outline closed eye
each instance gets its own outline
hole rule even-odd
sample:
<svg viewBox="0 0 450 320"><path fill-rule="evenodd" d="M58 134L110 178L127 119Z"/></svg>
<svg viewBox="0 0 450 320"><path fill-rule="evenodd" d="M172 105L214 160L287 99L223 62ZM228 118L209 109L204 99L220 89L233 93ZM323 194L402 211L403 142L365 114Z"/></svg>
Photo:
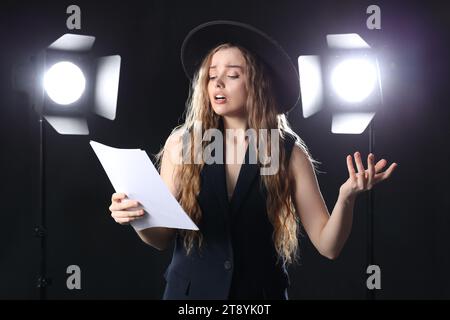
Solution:
<svg viewBox="0 0 450 320"><path fill-rule="evenodd" d="M235 79L239 78L239 75L233 75L228 76L228 78ZM216 76L209 76L209 80L213 80L217 78Z"/></svg>

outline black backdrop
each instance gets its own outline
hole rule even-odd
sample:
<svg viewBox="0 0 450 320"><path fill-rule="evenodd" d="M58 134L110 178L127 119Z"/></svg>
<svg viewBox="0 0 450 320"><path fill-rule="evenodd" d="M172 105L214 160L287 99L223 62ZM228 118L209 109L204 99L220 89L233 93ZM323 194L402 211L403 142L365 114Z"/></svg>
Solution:
<svg viewBox="0 0 450 320"><path fill-rule="evenodd" d="M180 122L189 86L181 68L179 53L183 38L192 27L209 20L226 19L243 21L265 30L281 43L295 62L298 55L318 53L324 46L326 33L357 32L379 50L382 65L385 105L375 117L375 155L398 163L399 167L391 179L375 189L375 263L381 267L381 289L375 294L378 299L450 298L450 235L449 171L448 128L449 113L447 33L450 13L441 2L380 1L382 30L366 29L366 8L373 2L365 1L171 1L40 2L7 1L0 4L1 78L0 113L1 146L0 299L35 299L39 297L35 284L39 269L39 240L33 237L33 229L38 219L38 132L37 117L11 89L11 67L66 33L66 7L76 3L82 11L82 29L78 33L95 35L97 39L93 50L97 54L119 54L123 57L117 116L113 122L94 116L89 117L90 136L62 136L46 125L46 159L48 238L48 272L53 284L47 289L49 299L160 299L164 288L163 273L171 258L171 250L160 252L142 243L131 228L118 225L109 216L108 206L113 189L88 143L90 139L118 147L144 149L152 155L159 150L173 127ZM291 299L366 299L366 195L361 195L356 204L353 231L340 257L333 262L319 255L307 238L301 238L301 264L290 268L292 286L289 291ZM301 117L301 108L297 107L289 116L290 122L307 144L315 158L322 162L319 183L330 213L336 201L339 187L346 179L345 155L358 150L367 155L368 133L358 136L330 134L330 116L325 111L306 120ZM66 267L74 264L81 267L82 290L68 290L66 286Z"/></svg>

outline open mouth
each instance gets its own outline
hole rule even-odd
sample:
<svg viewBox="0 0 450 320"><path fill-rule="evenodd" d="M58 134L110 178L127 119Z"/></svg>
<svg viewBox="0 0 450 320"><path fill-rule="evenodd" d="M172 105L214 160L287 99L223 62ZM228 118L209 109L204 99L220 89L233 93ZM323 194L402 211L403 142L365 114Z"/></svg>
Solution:
<svg viewBox="0 0 450 320"><path fill-rule="evenodd" d="M219 103L223 103L226 102L226 97L222 95L218 95L214 96L214 98L215 102Z"/></svg>

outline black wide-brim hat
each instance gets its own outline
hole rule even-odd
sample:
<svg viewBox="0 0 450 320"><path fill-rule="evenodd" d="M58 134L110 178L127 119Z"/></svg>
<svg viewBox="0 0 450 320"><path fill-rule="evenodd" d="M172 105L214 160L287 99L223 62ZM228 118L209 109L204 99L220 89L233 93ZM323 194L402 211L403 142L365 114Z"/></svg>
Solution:
<svg viewBox="0 0 450 320"><path fill-rule="evenodd" d="M232 43L243 47L251 52L261 61L266 65L272 78L273 89L279 105L279 113L285 113L293 109L299 101L300 97L300 90L299 79L297 71L289 56L278 43L269 36L261 31L247 24L233 21L213 21L202 24L192 29L184 39L181 50L181 60L183 68L187 76L191 80L209 51L219 45L225 43Z"/></svg>

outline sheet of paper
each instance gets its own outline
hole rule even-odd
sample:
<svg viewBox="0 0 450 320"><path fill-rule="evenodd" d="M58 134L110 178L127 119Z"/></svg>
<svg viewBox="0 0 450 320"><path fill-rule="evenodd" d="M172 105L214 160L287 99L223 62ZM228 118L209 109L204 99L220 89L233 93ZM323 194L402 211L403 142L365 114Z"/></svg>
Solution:
<svg viewBox="0 0 450 320"><path fill-rule="evenodd" d="M152 227L167 227L181 229L198 230L198 228L179 204L162 179L145 151L138 149L120 149L111 147L91 140L90 144L107 174L116 192L122 192L126 194L128 198L139 202L145 211L144 217L131 222L131 224L137 231Z"/></svg>

